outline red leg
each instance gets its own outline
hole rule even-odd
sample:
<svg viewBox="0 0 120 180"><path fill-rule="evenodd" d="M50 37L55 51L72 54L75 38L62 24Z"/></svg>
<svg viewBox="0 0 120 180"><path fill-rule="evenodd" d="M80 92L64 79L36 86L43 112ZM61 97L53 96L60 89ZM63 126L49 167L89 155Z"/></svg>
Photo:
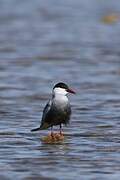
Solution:
<svg viewBox="0 0 120 180"><path fill-rule="evenodd" d="M60 123L60 135L63 135L62 130L62 125Z"/></svg>
<svg viewBox="0 0 120 180"><path fill-rule="evenodd" d="M52 125L51 127L51 134L52 138L54 138L53 127Z"/></svg>

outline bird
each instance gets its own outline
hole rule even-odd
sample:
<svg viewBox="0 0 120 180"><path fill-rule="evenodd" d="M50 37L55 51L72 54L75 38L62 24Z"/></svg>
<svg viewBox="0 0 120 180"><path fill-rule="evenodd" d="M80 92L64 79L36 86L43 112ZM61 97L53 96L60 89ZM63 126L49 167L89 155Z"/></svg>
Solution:
<svg viewBox="0 0 120 180"><path fill-rule="evenodd" d="M31 130L33 133L33 131L44 130L50 128L51 128L51 137L53 134L53 126L55 126L59 125L60 129L60 133L62 136L62 124L63 124L67 125L69 122L71 114L71 106L68 99L67 94L70 93L75 94L75 91L74 91L68 87L68 85L62 82L60 82L54 85L52 92L52 95L50 99L46 105L43 111L41 123L39 127Z"/></svg>

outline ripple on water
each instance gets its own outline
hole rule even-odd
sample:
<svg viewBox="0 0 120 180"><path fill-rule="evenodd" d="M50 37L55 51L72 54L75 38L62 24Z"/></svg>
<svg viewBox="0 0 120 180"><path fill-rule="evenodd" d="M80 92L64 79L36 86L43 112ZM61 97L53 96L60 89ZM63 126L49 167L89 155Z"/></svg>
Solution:
<svg viewBox="0 0 120 180"><path fill-rule="evenodd" d="M74 1L43 1L39 0L29 1L21 1L8 0L1 2L0 11L0 22L1 26L0 31L0 109L0 179L22 179L26 180L49 179L80 179L107 179L111 180L116 179L120 179L120 133L119 134L120 125L119 121L120 117L120 85L119 81L120 70L119 66L120 54L119 52L120 46L119 40L120 34L119 22L113 25L101 24L101 13L106 14L109 10L118 11L119 1L114 2L114 0L102 2L94 0L90 4L89 0L83 1L76 0ZM42 143L41 138L49 133L49 130L33 133L30 130L34 127L39 126L43 108L49 97L53 86L57 81L64 81L76 90L76 96L69 96L72 106L72 114L70 126L64 127L65 139L63 143L53 145ZM60 129L56 126L55 130L56 132Z"/></svg>

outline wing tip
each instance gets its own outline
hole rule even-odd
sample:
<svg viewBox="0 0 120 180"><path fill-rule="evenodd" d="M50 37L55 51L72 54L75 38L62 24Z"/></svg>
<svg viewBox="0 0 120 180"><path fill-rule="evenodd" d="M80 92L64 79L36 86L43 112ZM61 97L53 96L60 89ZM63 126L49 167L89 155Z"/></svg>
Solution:
<svg viewBox="0 0 120 180"><path fill-rule="evenodd" d="M40 130L40 126L39 128L32 129L31 132L37 131Z"/></svg>

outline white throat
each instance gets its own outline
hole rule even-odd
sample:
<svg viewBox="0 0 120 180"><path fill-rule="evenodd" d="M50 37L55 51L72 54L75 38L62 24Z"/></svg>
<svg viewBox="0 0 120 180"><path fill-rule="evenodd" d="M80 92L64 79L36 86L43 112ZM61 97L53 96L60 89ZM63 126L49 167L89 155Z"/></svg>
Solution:
<svg viewBox="0 0 120 180"><path fill-rule="evenodd" d="M61 88L56 88L54 89L53 90L53 96L55 103L63 105L63 106L67 104L68 102L68 97L66 96L68 93L65 89Z"/></svg>
<svg viewBox="0 0 120 180"><path fill-rule="evenodd" d="M53 89L53 95L56 96L66 96L68 93L65 89L57 87L58 88Z"/></svg>

